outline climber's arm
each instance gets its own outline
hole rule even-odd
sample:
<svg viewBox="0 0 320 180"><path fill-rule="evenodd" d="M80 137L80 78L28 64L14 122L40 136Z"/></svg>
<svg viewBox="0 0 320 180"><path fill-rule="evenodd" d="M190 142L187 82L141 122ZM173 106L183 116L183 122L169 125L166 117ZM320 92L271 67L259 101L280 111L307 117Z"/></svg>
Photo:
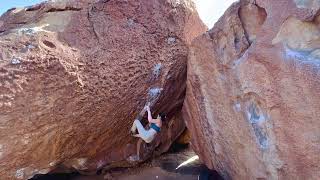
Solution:
<svg viewBox="0 0 320 180"><path fill-rule="evenodd" d="M159 120L157 119L153 119L149 120L149 123L159 123Z"/></svg>
<svg viewBox="0 0 320 180"><path fill-rule="evenodd" d="M151 114L150 107L148 106L146 107L148 114L148 119L149 123L152 123L153 119Z"/></svg>
<svg viewBox="0 0 320 180"><path fill-rule="evenodd" d="M158 120L157 119L153 119L152 116L150 109L150 107L148 106L146 106L146 109L148 113L148 122L151 123L158 123Z"/></svg>

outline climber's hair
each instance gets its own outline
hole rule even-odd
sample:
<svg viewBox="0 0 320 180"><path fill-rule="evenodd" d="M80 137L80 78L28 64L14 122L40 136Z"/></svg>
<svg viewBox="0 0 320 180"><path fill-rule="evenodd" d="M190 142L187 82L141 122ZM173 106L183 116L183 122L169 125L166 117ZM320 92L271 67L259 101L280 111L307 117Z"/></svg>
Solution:
<svg viewBox="0 0 320 180"><path fill-rule="evenodd" d="M162 112L157 115L160 116L161 121L165 121L166 119L166 114Z"/></svg>

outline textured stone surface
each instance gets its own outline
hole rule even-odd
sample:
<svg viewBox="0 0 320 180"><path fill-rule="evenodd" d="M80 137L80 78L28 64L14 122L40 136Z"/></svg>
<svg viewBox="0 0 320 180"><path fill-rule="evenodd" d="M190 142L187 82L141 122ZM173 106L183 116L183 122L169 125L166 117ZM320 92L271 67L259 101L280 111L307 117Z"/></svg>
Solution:
<svg viewBox="0 0 320 180"><path fill-rule="evenodd" d="M161 0L102 0L98 1L68 0L66 1L51 1L22 9L11 9L0 18L0 158L0 177L6 179L26 179L38 173L46 173L57 167L65 167L87 172L110 166L129 166L135 163L130 161L136 152L136 139L129 136L129 128L138 112L142 109L148 100L156 103L150 108L156 112L165 111L168 115L168 119L156 141L148 146L143 144L142 150L143 160L167 150L171 143L185 128L179 113L184 98L186 74L187 46L196 35L204 32L205 28L189 1Z"/></svg>
<svg viewBox="0 0 320 180"><path fill-rule="evenodd" d="M210 168L215 168L227 179L320 179L320 94L320 60L319 56L320 38L318 9L311 4L319 1L267 0L248 1L233 4L226 12L213 29L193 41L188 64L187 92L183 112L184 118L191 133L193 146L200 157Z"/></svg>

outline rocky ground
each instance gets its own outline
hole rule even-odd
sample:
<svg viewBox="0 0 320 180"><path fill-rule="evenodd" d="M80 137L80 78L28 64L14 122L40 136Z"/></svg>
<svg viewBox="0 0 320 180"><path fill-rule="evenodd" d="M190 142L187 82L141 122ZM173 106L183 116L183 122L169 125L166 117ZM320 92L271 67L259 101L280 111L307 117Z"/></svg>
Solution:
<svg viewBox="0 0 320 180"><path fill-rule="evenodd" d="M138 167L134 168L118 168L107 172L103 172L99 175L86 176L75 173L65 174L55 174L47 175L32 179L33 180L53 180L57 179L62 180L107 180L111 179L122 180L138 180L142 179L149 180L194 180L200 179L207 180L218 180L222 179L217 173L216 171L211 171L206 168L198 159L186 165L176 169L179 165L192 157L197 155L189 148L175 152L172 151L150 161L142 164Z"/></svg>

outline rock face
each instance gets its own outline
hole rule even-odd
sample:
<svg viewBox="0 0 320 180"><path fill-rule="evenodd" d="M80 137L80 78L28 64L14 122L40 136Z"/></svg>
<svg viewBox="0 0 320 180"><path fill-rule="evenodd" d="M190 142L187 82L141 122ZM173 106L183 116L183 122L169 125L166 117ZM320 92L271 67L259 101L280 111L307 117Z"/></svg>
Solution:
<svg viewBox="0 0 320 180"><path fill-rule="evenodd" d="M320 16L316 13L319 9L319 1L303 0L258 0L254 1L241 1L232 5L225 13L216 24L214 28L193 41L188 64L187 92L183 111L183 115L192 134L193 147L205 163L211 168L215 168L227 179L320 179L320 86Z"/></svg>
<svg viewBox="0 0 320 180"><path fill-rule="evenodd" d="M199 18L191 2L178 0L107 0L93 1L69 0L67 1L50 1L22 9L11 9L0 18L0 163L0 177L6 179L27 179L38 173L46 173L57 167L73 168L77 170L87 172L111 166L129 166L135 163L136 145L137 139L129 136L129 130L134 119L148 101L154 104L151 108L156 113L161 111L166 112L168 119L156 141L150 145L142 144L140 161L167 150L172 142L184 129L184 123L179 112L183 103L185 93L186 65L188 50L187 45L193 38L206 30Z"/></svg>

